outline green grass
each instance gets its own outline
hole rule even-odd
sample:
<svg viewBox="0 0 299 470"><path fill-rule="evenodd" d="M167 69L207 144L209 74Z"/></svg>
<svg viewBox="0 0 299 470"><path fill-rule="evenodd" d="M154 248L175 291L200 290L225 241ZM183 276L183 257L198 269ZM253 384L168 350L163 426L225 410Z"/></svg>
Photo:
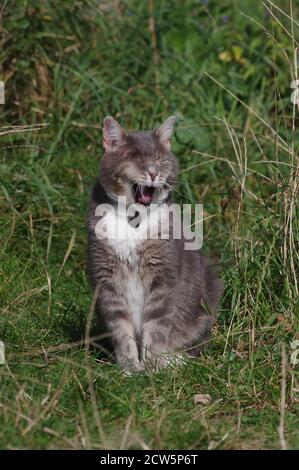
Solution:
<svg viewBox="0 0 299 470"><path fill-rule="evenodd" d="M149 1L69 1L55 8L53 1L7 1L1 20L1 59L0 78L6 82L6 104L1 106L0 148L1 299L0 338L5 342L7 364L0 366L0 448L104 448L219 449L280 448L284 444L277 431L281 419L288 448L298 448L298 367L290 363L291 343L298 335L298 176L298 109L293 117L290 83L294 77L293 52L299 38L299 28L288 16L298 18L299 9L295 2L279 1L283 13L266 1L270 12L259 2L202 2L193 0L153 2ZM206 219L204 252L218 260L226 288L211 345L201 358L189 361L184 367L166 370L154 375L124 377L115 364L103 362L95 345L87 355L82 342L92 295L85 273L86 230L85 225L87 201L101 155L101 123L104 116L111 113L128 129L151 128L174 112L178 119L173 145L181 167L177 201L203 202ZM211 394L211 402L208 406L193 405L195 393ZM6 126L36 126L47 123L45 127L11 134ZM155 32L149 32L148 17L154 18ZM281 391L281 383L286 387L285 408ZM98 335L95 318L91 335Z"/></svg>

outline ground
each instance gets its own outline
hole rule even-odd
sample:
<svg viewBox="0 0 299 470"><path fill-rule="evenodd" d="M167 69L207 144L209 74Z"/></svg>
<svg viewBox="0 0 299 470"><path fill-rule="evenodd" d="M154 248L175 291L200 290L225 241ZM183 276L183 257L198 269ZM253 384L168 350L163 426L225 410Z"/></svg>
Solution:
<svg viewBox="0 0 299 470"><path fill-rule="evenodd" d="M219 449L299 448L298 413L299 388L294 339L298 338L298 125L298 110L291 100L290 82L296 78L294 52L299 37L298 6L295 1L263 2L170 1L68 1L56 9L54 1L8 1L0 11L1 43L0 79L5 82L6 104L1 106L0 149L1 303L0 336L6 346L6 364L0 366L0 447L4 448ZM210 346L200 358L155 374L125 377L115 364L103 361L94 341L88 350L84 347L85 327L92 295L85 271L86 230L85 225L87 201L102 153L101 124L106 114L113 114L127 129L149 129L174 113L178 119L172 146L179 160L181 170L176 196L177 202L203 202L205 219L203 252L217 261L226 288ZM208 405L194 404L195 394L210 394L211 400ZM97 336L97 324L94 318L91 335Z"/></svg>

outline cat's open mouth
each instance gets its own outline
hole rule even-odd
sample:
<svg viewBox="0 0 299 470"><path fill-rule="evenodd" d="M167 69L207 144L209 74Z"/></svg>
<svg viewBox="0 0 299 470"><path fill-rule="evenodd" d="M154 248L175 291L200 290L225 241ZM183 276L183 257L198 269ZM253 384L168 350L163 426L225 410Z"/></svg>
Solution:
<svg viewBox="0 0 299 470"><path fill-rule="evenodd" d="M147 205L151 204L153 197L155 189L153 186L148 186L144 185L134 184L133 187L133 191L135 199L135 202L140 204Z"/></svg>

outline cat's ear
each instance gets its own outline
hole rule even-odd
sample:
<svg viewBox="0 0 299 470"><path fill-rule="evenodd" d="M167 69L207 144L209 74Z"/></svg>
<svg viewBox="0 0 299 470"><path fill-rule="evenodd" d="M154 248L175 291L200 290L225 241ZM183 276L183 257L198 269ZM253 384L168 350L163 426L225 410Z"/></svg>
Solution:
<svg viewBox="0 0 299 470"><path fill-rule="evenodd" d="M103 122L103 145L106 151L109 152L114 150L118 147L125 142L127 135L125 131L112 116L107 116Z"/></svg>
<svg viewBox="0 0 299 470"><path fill-rule="evenodd" d="M162 144L169 150L170 150L171 140L174 125L176 120L175 116L170 116L155 132L155 133L159 140L161 144Z"/></svg>

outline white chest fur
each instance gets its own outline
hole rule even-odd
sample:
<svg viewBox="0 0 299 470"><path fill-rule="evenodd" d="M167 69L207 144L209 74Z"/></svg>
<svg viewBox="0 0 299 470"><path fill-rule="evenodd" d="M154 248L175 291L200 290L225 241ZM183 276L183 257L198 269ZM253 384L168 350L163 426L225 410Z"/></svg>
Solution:
<svg viewBox="0 0 299 470"><path fill-rule="evenodd" d="M136 260L138 246L145 240L152 238L160 238L162 231L167 233L168 227L168 219L169 215L166 204L165 206L158 206L150 211L145 209L141 216L139 226L137 227L132 226L129 222L126 211L106 210L105 213L97 223L95 228L95 232L98 239L104 239L115 251L118 257L123 261L127 261L133 264ZM167 238L167 235L162 238Z"/></svg>
<svg viewBox="0 0 299 470"><path fill-rule="evenodd" d="M132 317L132 321L136 331L140 331L141 327L142 319L142 312L144 304L144 287L142 282L140 278L136 272L131 272L127 278L124 284L124 296L126 300L130 313Z"/></svg>

